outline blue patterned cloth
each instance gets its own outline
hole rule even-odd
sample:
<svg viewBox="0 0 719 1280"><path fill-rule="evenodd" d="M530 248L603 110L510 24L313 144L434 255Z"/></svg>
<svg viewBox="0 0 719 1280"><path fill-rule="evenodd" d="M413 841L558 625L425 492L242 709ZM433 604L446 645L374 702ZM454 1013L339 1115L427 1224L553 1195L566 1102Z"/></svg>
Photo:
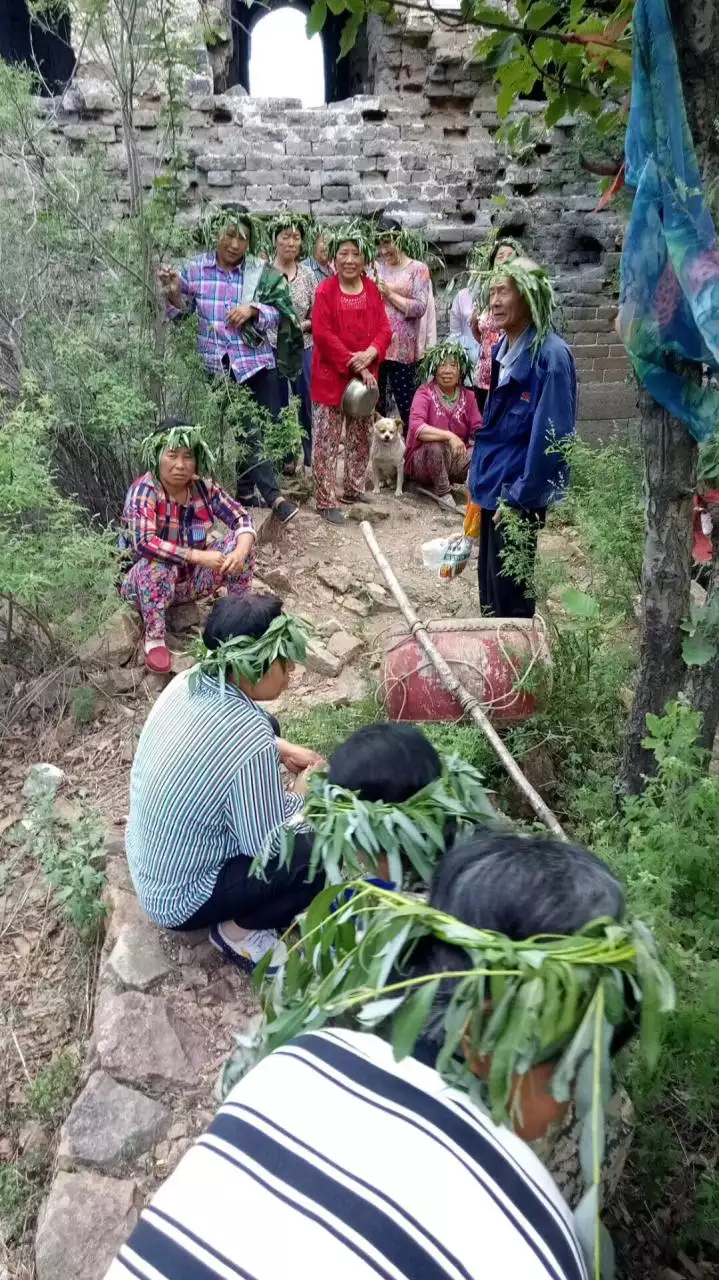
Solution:
<svg viewBox="0 0 719 1280"><path fill-rule="evenodd" d="M719 255L713 221L704 198L701 177L688 124L675 43L666 0L637 0L633 22L633 64L631 106L626 143L626 184L636 192L622 259L620 331L635 371L651 396L673 415L683 421L697 440L712 438L719 423L719 393L707 386L700 386L676 370L677 359L706 364L711 374L719 374Z"/></svg>

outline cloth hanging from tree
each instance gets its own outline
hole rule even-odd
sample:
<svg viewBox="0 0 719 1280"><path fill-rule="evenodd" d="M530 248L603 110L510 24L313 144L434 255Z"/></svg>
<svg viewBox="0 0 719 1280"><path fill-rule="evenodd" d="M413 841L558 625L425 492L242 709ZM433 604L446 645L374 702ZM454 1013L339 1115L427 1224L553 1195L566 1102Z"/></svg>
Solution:
<svg viewBox="0 0 719 1280"><path fill-rule="evenodd" d="M685 422L691 434L700 441L712 437L719 425L719 393L709 386L699 385L675 366L682 360L708 365L710 373L719 375L719 255L715 228L702 191L702 182L688 122L674 37L666 0L637 0L633 22L633 63L631 105L626 142L626 185L636 191L622 258L620 333L637 375L651 396L674 416Z"/></svg>

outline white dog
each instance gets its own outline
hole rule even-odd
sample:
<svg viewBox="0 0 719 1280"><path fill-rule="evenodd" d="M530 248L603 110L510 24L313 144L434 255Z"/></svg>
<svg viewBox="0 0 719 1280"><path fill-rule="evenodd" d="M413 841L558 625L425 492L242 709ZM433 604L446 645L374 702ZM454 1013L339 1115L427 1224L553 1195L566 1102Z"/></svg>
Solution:
<svg viewBox="0 0 719 1280"><path fill-rule="evenodd" d="M393 472L396 472L395 497L401 498L403 493L405 445L402 436L402 421L398 418L376 417L373 424L370 452L370 462L374 493L379 494L383 478L391 482Z"/></svg>

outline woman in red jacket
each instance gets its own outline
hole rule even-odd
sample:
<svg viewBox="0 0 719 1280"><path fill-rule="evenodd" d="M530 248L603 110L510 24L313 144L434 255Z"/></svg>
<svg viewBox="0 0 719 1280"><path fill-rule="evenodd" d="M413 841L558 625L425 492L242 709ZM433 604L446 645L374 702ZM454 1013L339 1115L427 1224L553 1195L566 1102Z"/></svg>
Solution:
<svg viewBox="0 0 719 1280"><path fill-rule="evenodd" d="M332 524L344 524L344 518L337 505L336 484L337 461L342 432L342 396L351 377L359 377L368 385L375 385L380 361L384 358L393 336L377 286L364 275L368 246L363 235L350 228L336 233L332 245L337 273L318 286L312 312L313 354L311 388L313 407L313 473L317 512ZM347 503L365 501L365 478L369 459L371 418L348 418L345 423L344 481L342 500Z"/></svg>

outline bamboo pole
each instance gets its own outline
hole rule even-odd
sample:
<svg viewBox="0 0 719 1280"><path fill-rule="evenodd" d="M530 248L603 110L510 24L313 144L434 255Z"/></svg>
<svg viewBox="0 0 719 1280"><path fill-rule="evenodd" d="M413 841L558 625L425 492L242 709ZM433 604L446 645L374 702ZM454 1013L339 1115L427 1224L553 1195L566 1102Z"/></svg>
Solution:
<svg viewBox="0 0 719 1280"><path fill-rule="evenodd" d="M362 521L360 528L371 552L414 637L423 650L438 673L444 685L456 698L464 711L484 733L512 780L527 800L537 816L558 838L567 841L568 837L555 816L521 770L478 702L455 676L444 658L434 644L414 610L381 549L369 522Z"/></svg>

